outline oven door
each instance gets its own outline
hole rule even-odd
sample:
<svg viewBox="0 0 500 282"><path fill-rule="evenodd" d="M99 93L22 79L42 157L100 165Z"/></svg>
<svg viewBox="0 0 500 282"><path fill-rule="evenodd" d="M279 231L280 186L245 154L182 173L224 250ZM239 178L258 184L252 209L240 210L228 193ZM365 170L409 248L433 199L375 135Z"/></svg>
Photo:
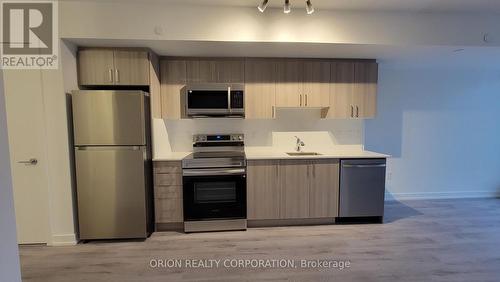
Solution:
<svg viewBox="0 0 500 282"><path fill-rule="evenodd" d="M183 175L184 221L192 221L222 219L242 219L246 218L246 180L245 169L241 168L231 169L183 169Z"/></svg>

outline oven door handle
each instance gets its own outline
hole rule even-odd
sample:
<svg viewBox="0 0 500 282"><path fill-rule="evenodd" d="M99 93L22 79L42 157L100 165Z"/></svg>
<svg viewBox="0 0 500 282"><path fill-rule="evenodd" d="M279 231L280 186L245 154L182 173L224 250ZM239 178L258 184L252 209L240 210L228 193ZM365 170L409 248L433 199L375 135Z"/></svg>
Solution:
<svg viewBox="0 0 500 282"><path fill-rule="evenodd" d="M218 176L237 175L245 175L246 173L245 169L243 168L239 168L241 169L183 169L183 176Z"/></svg>

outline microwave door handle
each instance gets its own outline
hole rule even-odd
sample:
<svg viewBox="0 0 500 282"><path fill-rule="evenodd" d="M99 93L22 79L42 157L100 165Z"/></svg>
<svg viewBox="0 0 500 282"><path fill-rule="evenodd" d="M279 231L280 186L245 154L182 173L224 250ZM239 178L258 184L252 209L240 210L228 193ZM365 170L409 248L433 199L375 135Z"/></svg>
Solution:
<svg viewBox="0 0 500 282"><path fill-rule="evenodd" d="M232 87L228 86L228 110L230 114L231 112L231 88Z"/></svg>

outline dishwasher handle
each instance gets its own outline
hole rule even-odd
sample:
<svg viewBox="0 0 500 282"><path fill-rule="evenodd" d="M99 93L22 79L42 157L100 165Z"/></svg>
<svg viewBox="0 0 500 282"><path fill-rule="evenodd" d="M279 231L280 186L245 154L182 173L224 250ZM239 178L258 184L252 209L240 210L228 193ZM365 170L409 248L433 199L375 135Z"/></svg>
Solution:
<svg viewBox="0 0 500 282"><path fill-rule="evenodd" d="M386 164L371 164L361 165L363 164L357 165L343 164L342 166L345 168L373 168L382 167L386 167Z"/></svg>

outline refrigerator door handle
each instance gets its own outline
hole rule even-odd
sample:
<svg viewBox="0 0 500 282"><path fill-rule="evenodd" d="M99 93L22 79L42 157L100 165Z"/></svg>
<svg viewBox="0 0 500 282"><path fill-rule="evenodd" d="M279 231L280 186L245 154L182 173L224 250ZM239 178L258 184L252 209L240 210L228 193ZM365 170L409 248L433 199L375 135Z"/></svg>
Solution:
<svg viewBox="0 0 500 282"><path fill-rule="evenodd" d="M142 146L92 146L88 145L90 146L77 146L76 149L79 150L84 151L84 150L88 151L95 150L93 151L106 150L116 150L133 151L137 151L142 150L146 147Z"/></svg>

